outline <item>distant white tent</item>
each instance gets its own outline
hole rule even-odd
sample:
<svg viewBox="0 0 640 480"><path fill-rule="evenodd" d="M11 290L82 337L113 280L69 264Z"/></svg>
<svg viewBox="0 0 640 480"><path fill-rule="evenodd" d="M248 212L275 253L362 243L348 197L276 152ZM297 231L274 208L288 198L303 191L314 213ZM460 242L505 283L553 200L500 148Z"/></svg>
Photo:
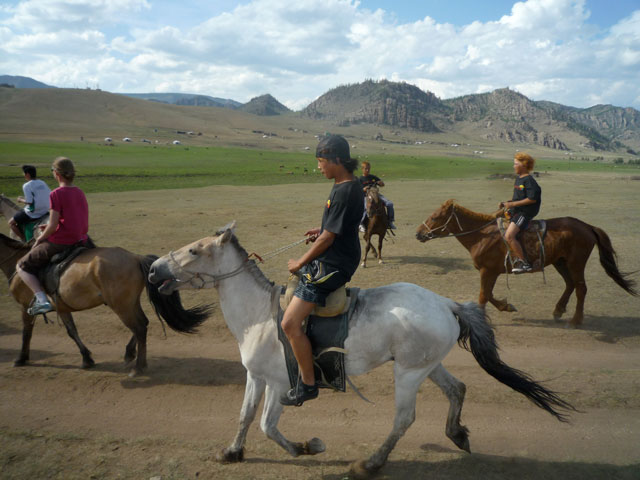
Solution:
<svg viewBox="0 0 640 480"><path fill-rule="evenodd" d="M127 137L126 137L121 140L124 142L131 142L131 138Z"/></svg>
<svg viewBox="0 0 640 480"><path fill-rule="evenodd" d="M178 140L174 140L172 143L175 145L181 145L181 142Z"/></svg>
<svg viewBox="0 0 640 480"><path fill-rule="evenodd" d="M112 142L112 138L108 137L105 137L104 141L108 143Z"/></svg>

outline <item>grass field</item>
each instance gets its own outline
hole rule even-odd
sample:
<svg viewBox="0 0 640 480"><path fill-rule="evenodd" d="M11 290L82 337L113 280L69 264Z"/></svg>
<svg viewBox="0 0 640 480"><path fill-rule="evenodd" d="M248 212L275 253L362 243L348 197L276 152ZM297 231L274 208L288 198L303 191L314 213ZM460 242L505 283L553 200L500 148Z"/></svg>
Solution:
<svg viewBox="0 0 640 480"><path fill-rule="evenodd" d="M186 188L214 185L271 185L322 181L322 177L316 170L317 165L312 151L298 152L282 152L242 148L219 147L122 144L111 146L85 142L52 143L1 142L0 147L0 192L13 197L20 195L23 177L19 166L26 163L36 165L42 178L52 185L48 170L54 158L61 155L73 159L78 171L78 182L87 193ZM512 172L512 161L483 158L374 154L359 157L373 163L373 173L386 179L436 179L484 177L495 174L508 174ZM540 159L536 167L537 171L614 172L624 175L640 175L640 166L579 160Z"/></svg>

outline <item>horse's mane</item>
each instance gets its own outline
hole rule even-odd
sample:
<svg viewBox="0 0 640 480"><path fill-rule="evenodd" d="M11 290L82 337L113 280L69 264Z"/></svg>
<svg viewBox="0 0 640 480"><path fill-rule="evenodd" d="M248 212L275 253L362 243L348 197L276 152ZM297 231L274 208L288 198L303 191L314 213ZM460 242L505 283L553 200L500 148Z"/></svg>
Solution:
<svg viewBox="0 0 640 480"><path fill-rule="evenodd" d="M503 212L500 210L491 214L486 214L473 211L467 208L460 205L454 199L450 199L443 203L442 208L446 210L453 205L456 211L469 218L481 221L488 222L496 219Z"/></svg>
<svg viewBox="0 0 640 480"><path fill-rule="evenodd" d="M0 234L0 242L4 243L7 247L15 249L29 250L32 247L29 245L17 240L15 240L1 233Z"/></svg>
<svg viewBox="0 0 640 480"><path fill-rule="evenodd" d="M253 260L248 261L249 256L246 250L240 244L237 238L234 233L231 238L230 242L240 254L243 259L247 260L247 269L258 283L262 287L266 290L270 291L275 283L268 279Z"/></svg>

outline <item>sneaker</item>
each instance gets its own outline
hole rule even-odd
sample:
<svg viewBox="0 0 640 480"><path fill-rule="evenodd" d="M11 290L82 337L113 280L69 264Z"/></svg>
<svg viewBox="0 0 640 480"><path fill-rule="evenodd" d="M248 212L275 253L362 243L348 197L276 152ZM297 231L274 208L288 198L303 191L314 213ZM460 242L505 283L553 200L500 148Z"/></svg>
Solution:
<svg viewBox="0 0 640 480"><path fill-rule="evenodd" d="M46 301L43 303L37 301L26 311L29 315L33 316L50 312L54 310L54 309L50 302Z"/></svg>
<svg viewBox="0 0 640 480"><path fill-rule="evenodd" d="M365 233L366 231L365 227L363 226L365 225L360 224L359 226L359 230L361 233Z"/></svg>
<svg viewBox="0 0 640 480"><path fill-rule="evenodd" d="M393 230L397 229L397 228L393 222L394 221L389 221L389 229Z"/></svg>
<svg viewBox="0 0 640 480"><path fill-rule="evenodd" d="M524 260L519 259L514 262L514 264L512 268L512 273L517 274L525 273L533 271L532 270L532 266Z"/></svg>
<svg viewBox="0 0 640 480"><path fill-rule="evenodd" d="M317 398L318 396L318 387L315 385L310 386L305 384L300 380L295 388L291 389L280 398L280 404L287 406L301 406L305 401Z"/></svg>

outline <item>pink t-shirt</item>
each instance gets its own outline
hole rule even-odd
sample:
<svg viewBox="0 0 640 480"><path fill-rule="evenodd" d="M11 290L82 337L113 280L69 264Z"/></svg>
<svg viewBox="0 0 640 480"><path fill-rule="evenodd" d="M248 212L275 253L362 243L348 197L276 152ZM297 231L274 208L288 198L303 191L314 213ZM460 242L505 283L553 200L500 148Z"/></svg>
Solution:
<svg viewBox="0 0 640 480"><path fill-rule="evenodd" d="M52 191L50 195L50 208L60 213L60 218L58 226L55 232L47 238L49 241L56 244L71 245L87 239L89 210L86 198L82 190L74 186L69 187L59 187Z"/></svg>

